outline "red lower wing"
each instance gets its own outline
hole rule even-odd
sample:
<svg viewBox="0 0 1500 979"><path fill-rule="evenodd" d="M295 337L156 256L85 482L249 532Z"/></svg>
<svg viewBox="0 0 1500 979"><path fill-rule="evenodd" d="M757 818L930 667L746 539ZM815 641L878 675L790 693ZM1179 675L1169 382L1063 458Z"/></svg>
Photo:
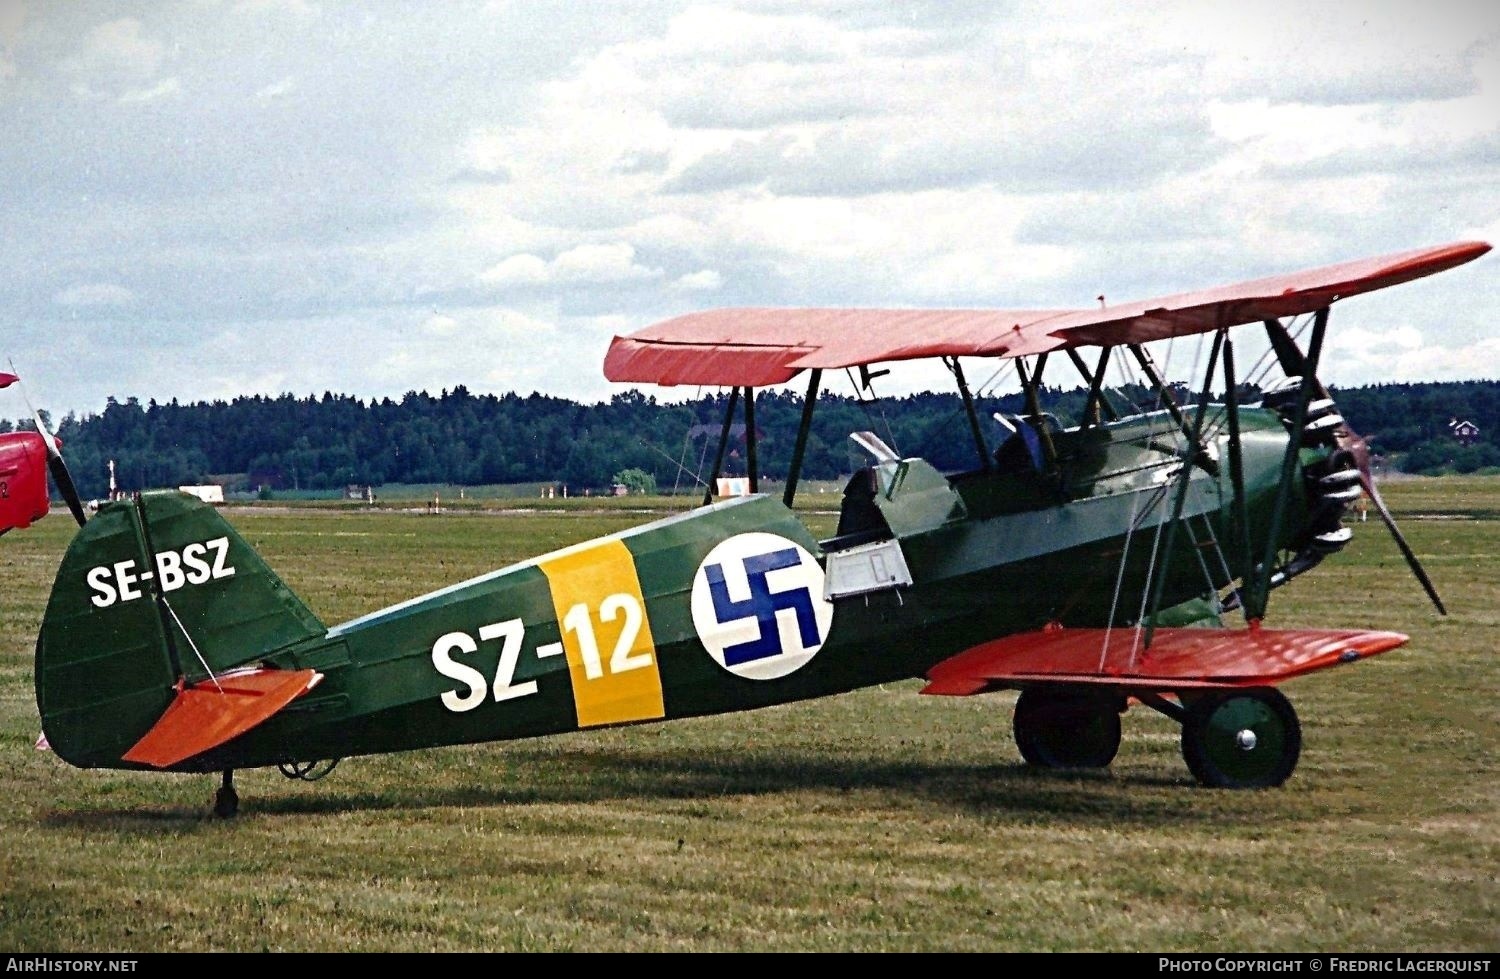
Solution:
<svg viewBox="0 0 1500 979"><path fill-rule="evenodd" d="M1149 649L1144 646L1144 630L1049 627L984 643L939 663L929 671L923 694L965 696L1000 687L1042 683L1096 683L1124 689L1157 690L1273 685L1291 677L1372 656L1406 644L1409 637L1400 633L1366 630L1161 628L1154 631Z"/></svg>

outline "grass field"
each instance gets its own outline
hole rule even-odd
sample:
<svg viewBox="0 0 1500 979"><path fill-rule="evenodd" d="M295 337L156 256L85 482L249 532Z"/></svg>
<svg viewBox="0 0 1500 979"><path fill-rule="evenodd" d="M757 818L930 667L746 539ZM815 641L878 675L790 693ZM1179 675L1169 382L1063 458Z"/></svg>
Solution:
<svg viewBox="0 0 1500 979"><path fill-rule="evenodd" d="M0 751L0 951L1043 951L1496 951L1500 940L1500 478L1392 482L1385 492L1451 609L1437 617L1373 514L1346 551L1272 596L1271 624L1396 628L1413 642L1373 661L1301 678L1284 687L1301 713L1305 742L1299 771L1279 790L1233 793L1196 787L1179 755L1176 725L1141 707L1125 715L1125 743L1108 773L1040 773L1023 768L1010 736L1011 693L971 698L919 698L916 680L759 712L508 743L345 760L329 778L309 786L267 771L240 772L241 816L226 822L209 816L213 778L76 770L32 747L39 730L32 690L32 645L55 567L73 527L64 511L0 541ZM649 519L641 507L609 509L576 506L519 513L234 509L227 516L326 622L333 623L524 557Z"/></svg>

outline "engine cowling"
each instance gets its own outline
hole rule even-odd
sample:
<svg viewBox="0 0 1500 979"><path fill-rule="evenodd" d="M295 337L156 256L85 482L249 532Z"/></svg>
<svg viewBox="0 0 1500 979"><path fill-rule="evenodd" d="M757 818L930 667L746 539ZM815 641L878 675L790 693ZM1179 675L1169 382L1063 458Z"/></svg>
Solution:
<svg viewBox="0 0 1500 979"><path fill-rule="evenodd" d="M41 435L35 432L24 431L0 434L0 534L12 529L26 527L49 512L47 448Z"/></svg>

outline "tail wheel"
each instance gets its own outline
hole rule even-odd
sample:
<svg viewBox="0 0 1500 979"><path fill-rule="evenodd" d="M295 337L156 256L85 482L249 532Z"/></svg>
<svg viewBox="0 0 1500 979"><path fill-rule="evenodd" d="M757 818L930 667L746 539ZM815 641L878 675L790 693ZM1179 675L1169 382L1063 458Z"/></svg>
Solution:
<svg viewBox="0 0 1500 979"><path fill-rule="evenodd" d="M215 792L214 813L218 818L226 819L232 818L237 814L239 806L239 798L233 784L233 770L227 768L223 773L221 787Z"/></svg>
<svg viewBox="0 0 1500 979"><path fill-rule="evenodd" d="M1120 701L1116 696L1090 691L1075 691L1033 686L1021 692L1014 711L1013 727L1016 744L1024 760L1032 766L1044 768L1104 768L1113 761L1121 741Z"/></svg>
<svg viewBox="0 0 1500 979"><path fill-rule="evenodd" d="M1293 772L1300 756L1301 734L1297 714L1286 697L1272 687L1259 687L1205 695L1188 704L1182 730L1182 754L1192 774L1204 786L1227 788L1262 788L1280 786Z"/></svg>

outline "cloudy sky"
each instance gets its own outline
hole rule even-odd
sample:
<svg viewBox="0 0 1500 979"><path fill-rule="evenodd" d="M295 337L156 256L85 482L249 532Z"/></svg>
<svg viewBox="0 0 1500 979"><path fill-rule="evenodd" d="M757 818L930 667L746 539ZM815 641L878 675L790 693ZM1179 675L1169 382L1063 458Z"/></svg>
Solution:
<svg viewBox="0 0 1500 979"><path fill-rule="evenodd" d="M692 309L742 305L1050 307L1142 298L1455 240L1500 241L1500 4L1471 0L1099 4L1047 2L460 2L288 0L0 1L0 356L12 358L35 400L57 413L101 411L107 396L184 401L252 394L343 392L365 398L455 387L601 400L617 390L600 373L609 338ZM1452 271L1337 306L1323 374L1332 383L1500 377L1500 254ZM919 373L891 378L889 392L929 386Z"/></svg>

